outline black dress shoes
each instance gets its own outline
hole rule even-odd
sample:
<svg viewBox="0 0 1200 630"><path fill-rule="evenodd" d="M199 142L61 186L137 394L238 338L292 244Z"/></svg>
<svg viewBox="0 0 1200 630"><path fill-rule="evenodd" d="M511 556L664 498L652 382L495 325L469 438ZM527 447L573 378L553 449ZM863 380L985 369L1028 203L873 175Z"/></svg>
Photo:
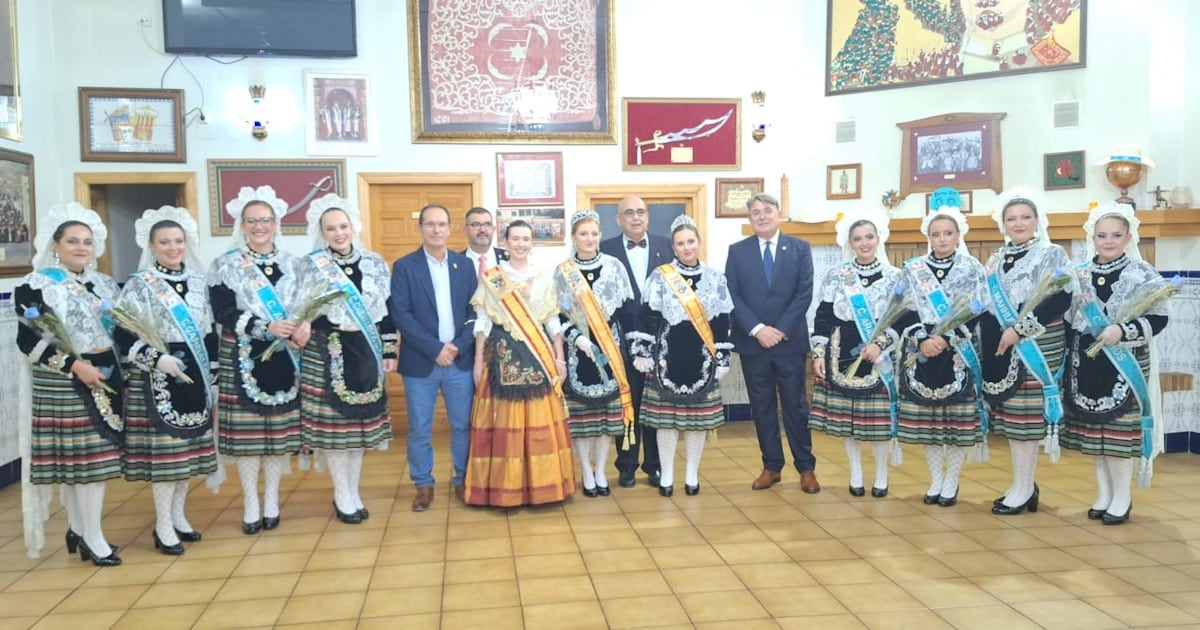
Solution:
<svg viewBox="0 0 1200 630"><path fill-rule="evenodd" d="M611 488L607 485L603 486L596 486L596 493L600 496L606 496L604 497L610 496L611 492Z"/></svg>
<svg viewBox="0 0 1200 630"><path fill-rule="evenodd" d="M1027 509L1032 513L1038 512L1039 493L1035 485L1035 491L1025 503L1021 505L1012 507L1002 504L993 506L992 513L996 515L1017 515Z"/></svg>
<svg viewBox="0 0 1200 630"><path fill-rule="evenodd" d="M198 531L185 532L175 529L176 536L182 541L189 542L196 542L202 540L202 536Z"/></svg>
<svg viewBox="0 0 1200 630"><path fill-rule="evenodd" d="M592 498L599 496L598 487L594 487L590 489L583 486L582 493L585 497Z"/></svg>
<svg viewBox="0 0 1200 630"><path fill-rule="evenodd" d="M116 554L115 550L105 557L98 557L88 546L86 542L80 539L78 543L81 560L89 560L96 566L117 566L122 564L122 560Z"/></svg>
<svg viewBox="0 0 1200 630"><path fill-rule="evenodd" d="M685 492L687 496L694 496L699 494L700 490L699 484L694 486L685 484Z"/></svg>
<svg viewBox="0 0 1200 630"><path fill-rule="evenodd" d="M636 486L636 478L634 472L620 472L618 480L618 485L623 488L631 488Z"/></svg>
<svg viewBox="0 0 1200 630"><path fill-rule="evenodd" d="M673 496L673 486L659 486L659 494L664 497L669 497Z"/></svg>
<svg viewBox="0 0 1200 630"><path fill-rule="evenodd" d="M661 487L661 472L655 472L648 475L648 481L650 486L657 487Z"/></svg>
<svg viewBox="0 0 1200 630"><path fill-rule="evenodd" d="M153 534L153 540L155 548L165 555L177 556L183 554L185 550L181 543L177 543L173 545L168 545L162 542L156 531Z"/></svg>
<svg viewBox="0 0 1200 630"><path fill-rule="evenodd" d="M865 495L865 487L861 486L856 487L852 485L848 487L848 491L851 496L857 497L861 497Z"/></svg>
<svg viewBox="0 0 1200 630"><path fill-rule="evenodd" d="M81 536L68 528L65 534L65 541L67 550L71 555L77 552L79 542L83 539Z"/></svg>
<svg viewBox="0 0 1200 630"><path fill-rule="evenodd" d="M942 507L951 507L957 503L957 491L954 496L947 497L938 496L937 504Z"/></svg>
<svg viewBox="0 0 1200 630"><path fill-rule="evenodd" d="M1001 505L1004 501L1006 497L1002 496L993 500L993 505L996 506ZM1039 493L1039 488L1036 482L1034 484L1034 492L1035 494Z"/></svg>
<svg viewBox="0 0 1200 630"><path fill-rule="evenodd" d="M888 494L888 488L880 488L872 487L871 494L873 498L885 498Z"/></svg>
<svg viewBox="0 0 1200 630"><path fill-rule="evenodd" d="M1124 523L1129 519L1132 509L1132 503L1127 509L1124 515L1119 516L1106 512L1102 515L1101 520L1104 525L1118 525Z"/></svg>
<svg viewBox="0 0 1200 630"><path fill-rule="evenodd" d="M365 506L357 511L362 520L367 520L370 516L369 510Z"/></svg>
<svg viewBox="0 0 1200 630"><path fill-rule="evenodd" d="M923 504L929 505L938 504L940 499L940 495L936 494L931 495L924 495L923 500Z"/></svg>
<svg viewBox="0 0 1200 630"><path fill-rule="evenodd" d="M1089 508L1087 512L1087 518L1091 520L1101 520L1105 514L1107 510L1099 509Z"/></svg>
<svg viewBox="0 0 1200 630"><path fill-rule="evenodd" d="M361 515L356 511L349 513L343 513L338 509L336 502L332 502L335 509L335 514L339 521L348 524L361 524L362 520Z"/></svg>
<svg viewBox="0 0 1200 630"><path fill-rule="evenodd" d="M280 520L280 516L278 515L274 517L264 517L262 520L262 528L265 530L271 530L275 529L279 526Z"/></svg>
<svg viewBox="0 0 1200 630"><path fill-rule="evenodd" d="M243 533L247 535L251 535L259 533L263 527L263 520L259 520L250 523L244 522L242 524Z"/></svg>

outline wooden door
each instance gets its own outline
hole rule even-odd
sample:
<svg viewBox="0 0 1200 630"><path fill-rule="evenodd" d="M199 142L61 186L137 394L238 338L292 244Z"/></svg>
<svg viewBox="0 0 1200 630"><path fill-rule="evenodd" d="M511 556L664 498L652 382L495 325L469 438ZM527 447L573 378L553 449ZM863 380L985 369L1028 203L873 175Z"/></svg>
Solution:
<svg viewBox="0 0 1200 630"><path fill-rule="evenodd" d="M449 209L451 228L448 246L455 251L462 251L467 245L464 220L467 210L482 204L482 177L476 174L359 174L360 205L364 215L364 241L368 249L377 252L390 263L414 251L422 245L418 221L420 208L430 204L439 204ZM387 387L393 424L397 433L405 433L407 428L406 402L401 378L395 373L389 375ZM443 404L439 398L434 420L435 431L446 431L448 427Z"/></svg>

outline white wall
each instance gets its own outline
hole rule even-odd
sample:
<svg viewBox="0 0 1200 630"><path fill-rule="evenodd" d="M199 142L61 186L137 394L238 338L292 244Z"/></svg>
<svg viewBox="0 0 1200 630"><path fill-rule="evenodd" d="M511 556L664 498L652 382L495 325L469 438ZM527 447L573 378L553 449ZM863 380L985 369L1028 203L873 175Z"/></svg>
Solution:
<svg viewBox="0 0 1200 630"><path fill-rule="evenodd" d="M1200 8L1185 0L1159 0L1152 10L1132 11L1126 3L1092 2L1087 26L1088 68L825 98L823 93L824 1L762 0L734 5L723 0L624 0L616 3L618 113L620 97L741 97L748 112L750 91L766 90L770 124L767 140L758 145L749 138L749 114L743 136L741 176L764 176L768 191L778 195L780 175L789 175L793 217L822 221L857 205L874 205L884 190L898 187L901 137L895 123L952 111L1007 112L1002 126L1005 185L1027 184L1040 191L1043 153L1084 148L1093 163L1115 144L1138 144L1159 163L1147 178L1150 185L1188 183L1200 194L1200 179L1186 162L1188 150L1200 137L1200 51L1188 40L1200 24ZM370 69L381 118L379 156L348 158L348 196L356 199L355 174L364 171L482 171L486 205L495 206L495 152L502 150L563 150L568 211L573 210L574 188L581 184L628 184L631 192L648 183L707 183L736 173L622 172L618 145L412 145L405 4L399 0L358 0L360 57L351 60L251 59L230 66L195 57L181 58L201 84L212 130L204 136L189 128L187 165L81 163L78 159L77 86L159 87L159 77L172 59L162 53L160 0L56 0L21 3L22 80L26 96L26 142L18 147L38 155L38 207L71 199L74 171L191 169L200 173L201 225L205 257L219 254L227 239L207 237L207 158L305 158L303 132L299 125L303 68ZM274 110L267 141L252 140L237 114L250 83L264 83ZM825 164L863 162L863 200L831 202L824 201ZM1099 166L1088 167L1086 189L1046 194L1049 210L1080 211L1091 201L1115 197ZM711 263L723 267L726 246L740 237L740 221L710 217L707 244ZM1072 99L1083 101L1083 127L1056 131L1050 128L1051 102ZM162 86L185 89L188 108L202 102L196 84L177 63L166 76ZM858 122L858 143L834 145L833 125L849 117ZM923 195L914 195L898 209L898 216L918 216L923 208ZM1167 62L1190 80L1164 85L1160 80ZM977 213L991 209L996 195L977 190L974 201ZM143 30L137 23L142 16L152 18L153 28ZM1174 251L1180 256L1197 253L1185 243ZM53 55L34 55L34 42L42 52L53 42Z"/></svg>

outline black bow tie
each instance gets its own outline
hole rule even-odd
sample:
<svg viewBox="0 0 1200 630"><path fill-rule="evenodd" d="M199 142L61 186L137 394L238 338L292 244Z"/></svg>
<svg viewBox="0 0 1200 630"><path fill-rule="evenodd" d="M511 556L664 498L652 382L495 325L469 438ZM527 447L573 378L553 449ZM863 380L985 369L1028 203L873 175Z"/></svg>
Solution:
<svg viewBox="0 0 1200 630"><path fill-rule="evenodd" d="M637 247L647 248L647 238L643 238L638 241L627 240L626 247L627 245L627 250L631 250Z"/></svg>

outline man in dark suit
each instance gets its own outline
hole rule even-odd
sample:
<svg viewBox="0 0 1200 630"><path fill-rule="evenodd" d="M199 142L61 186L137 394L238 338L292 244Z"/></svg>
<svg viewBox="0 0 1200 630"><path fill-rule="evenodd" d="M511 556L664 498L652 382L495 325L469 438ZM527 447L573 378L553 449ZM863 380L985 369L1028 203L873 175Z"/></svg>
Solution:
<svg viewBox="0 0 1200 630"><path fill-rule="evenodd" d="M766 489L779 482L785 461L779 428L777 398L794 463L801 476L801 489L810 494L821 491L815 473L815 459L812 454L805 389L805 371L809 342L806 314L811 303L813 288L813 263L808 242L781 234L781 215L777 199L765 193L754 196L747 204L750 221L755 234L730 246L726 263L726 275L734 306L732 340L740 358L763 460L763 471L752 484L754 490Z"/></svg>
<svg viewBox="0 0 1200 630"><path fill-rule="evenodd" d="M470 301L477 287L477 277L466 256L448 250L446 244L450 229L449 213L443 206L431 204L421 209L419 217L423 247L394 262L389 310L400 335L398 371L402 375L406 394L408 422L407 453L410 477L418 490L411 507L415 512L429 509L434 495L432 432L434 410L439 389L442 393L451 430L452 488L461 501L468 456L470 415L473 396L474 323L475 317Z"/></svg>
<svg viewBox="0 0 1200 630"><path fill-rule="evenodd" d="M497 265L500 261L508 259L508 251L499 247L492 247L492 243L495 226L492 214L487 208L475 207L468 211L465 218L468 248L461 252L468 257L476 273L477 277L481 279L486 270Z"/></svg>
<svg viewBox="0 0 1200 630"><path fill-rule="evenodd" d="M648 233L649 219L648 208L643 200L635 196L629 196L619 202L616 220L622 231L622 235L601 241L600 251L616 258L624 265L630 278L634 280L634 301L627 304L619 316L623 333L638 329L642 290L647 278L655 268L674 259L670 239ZM640 423L640 411L645 375L637 370L627 369L635 413L635 429L643 451L641 468L649 477L649 484L658 488L660 475L660 463L655 430ZM628 488L636 485L635 473L638 467L638 447L633 444L625 451L624 436L617 436L618 452L616 464L619 474L618 485ZM631 359L625 355L626 366L631 366Z"/></svg>

